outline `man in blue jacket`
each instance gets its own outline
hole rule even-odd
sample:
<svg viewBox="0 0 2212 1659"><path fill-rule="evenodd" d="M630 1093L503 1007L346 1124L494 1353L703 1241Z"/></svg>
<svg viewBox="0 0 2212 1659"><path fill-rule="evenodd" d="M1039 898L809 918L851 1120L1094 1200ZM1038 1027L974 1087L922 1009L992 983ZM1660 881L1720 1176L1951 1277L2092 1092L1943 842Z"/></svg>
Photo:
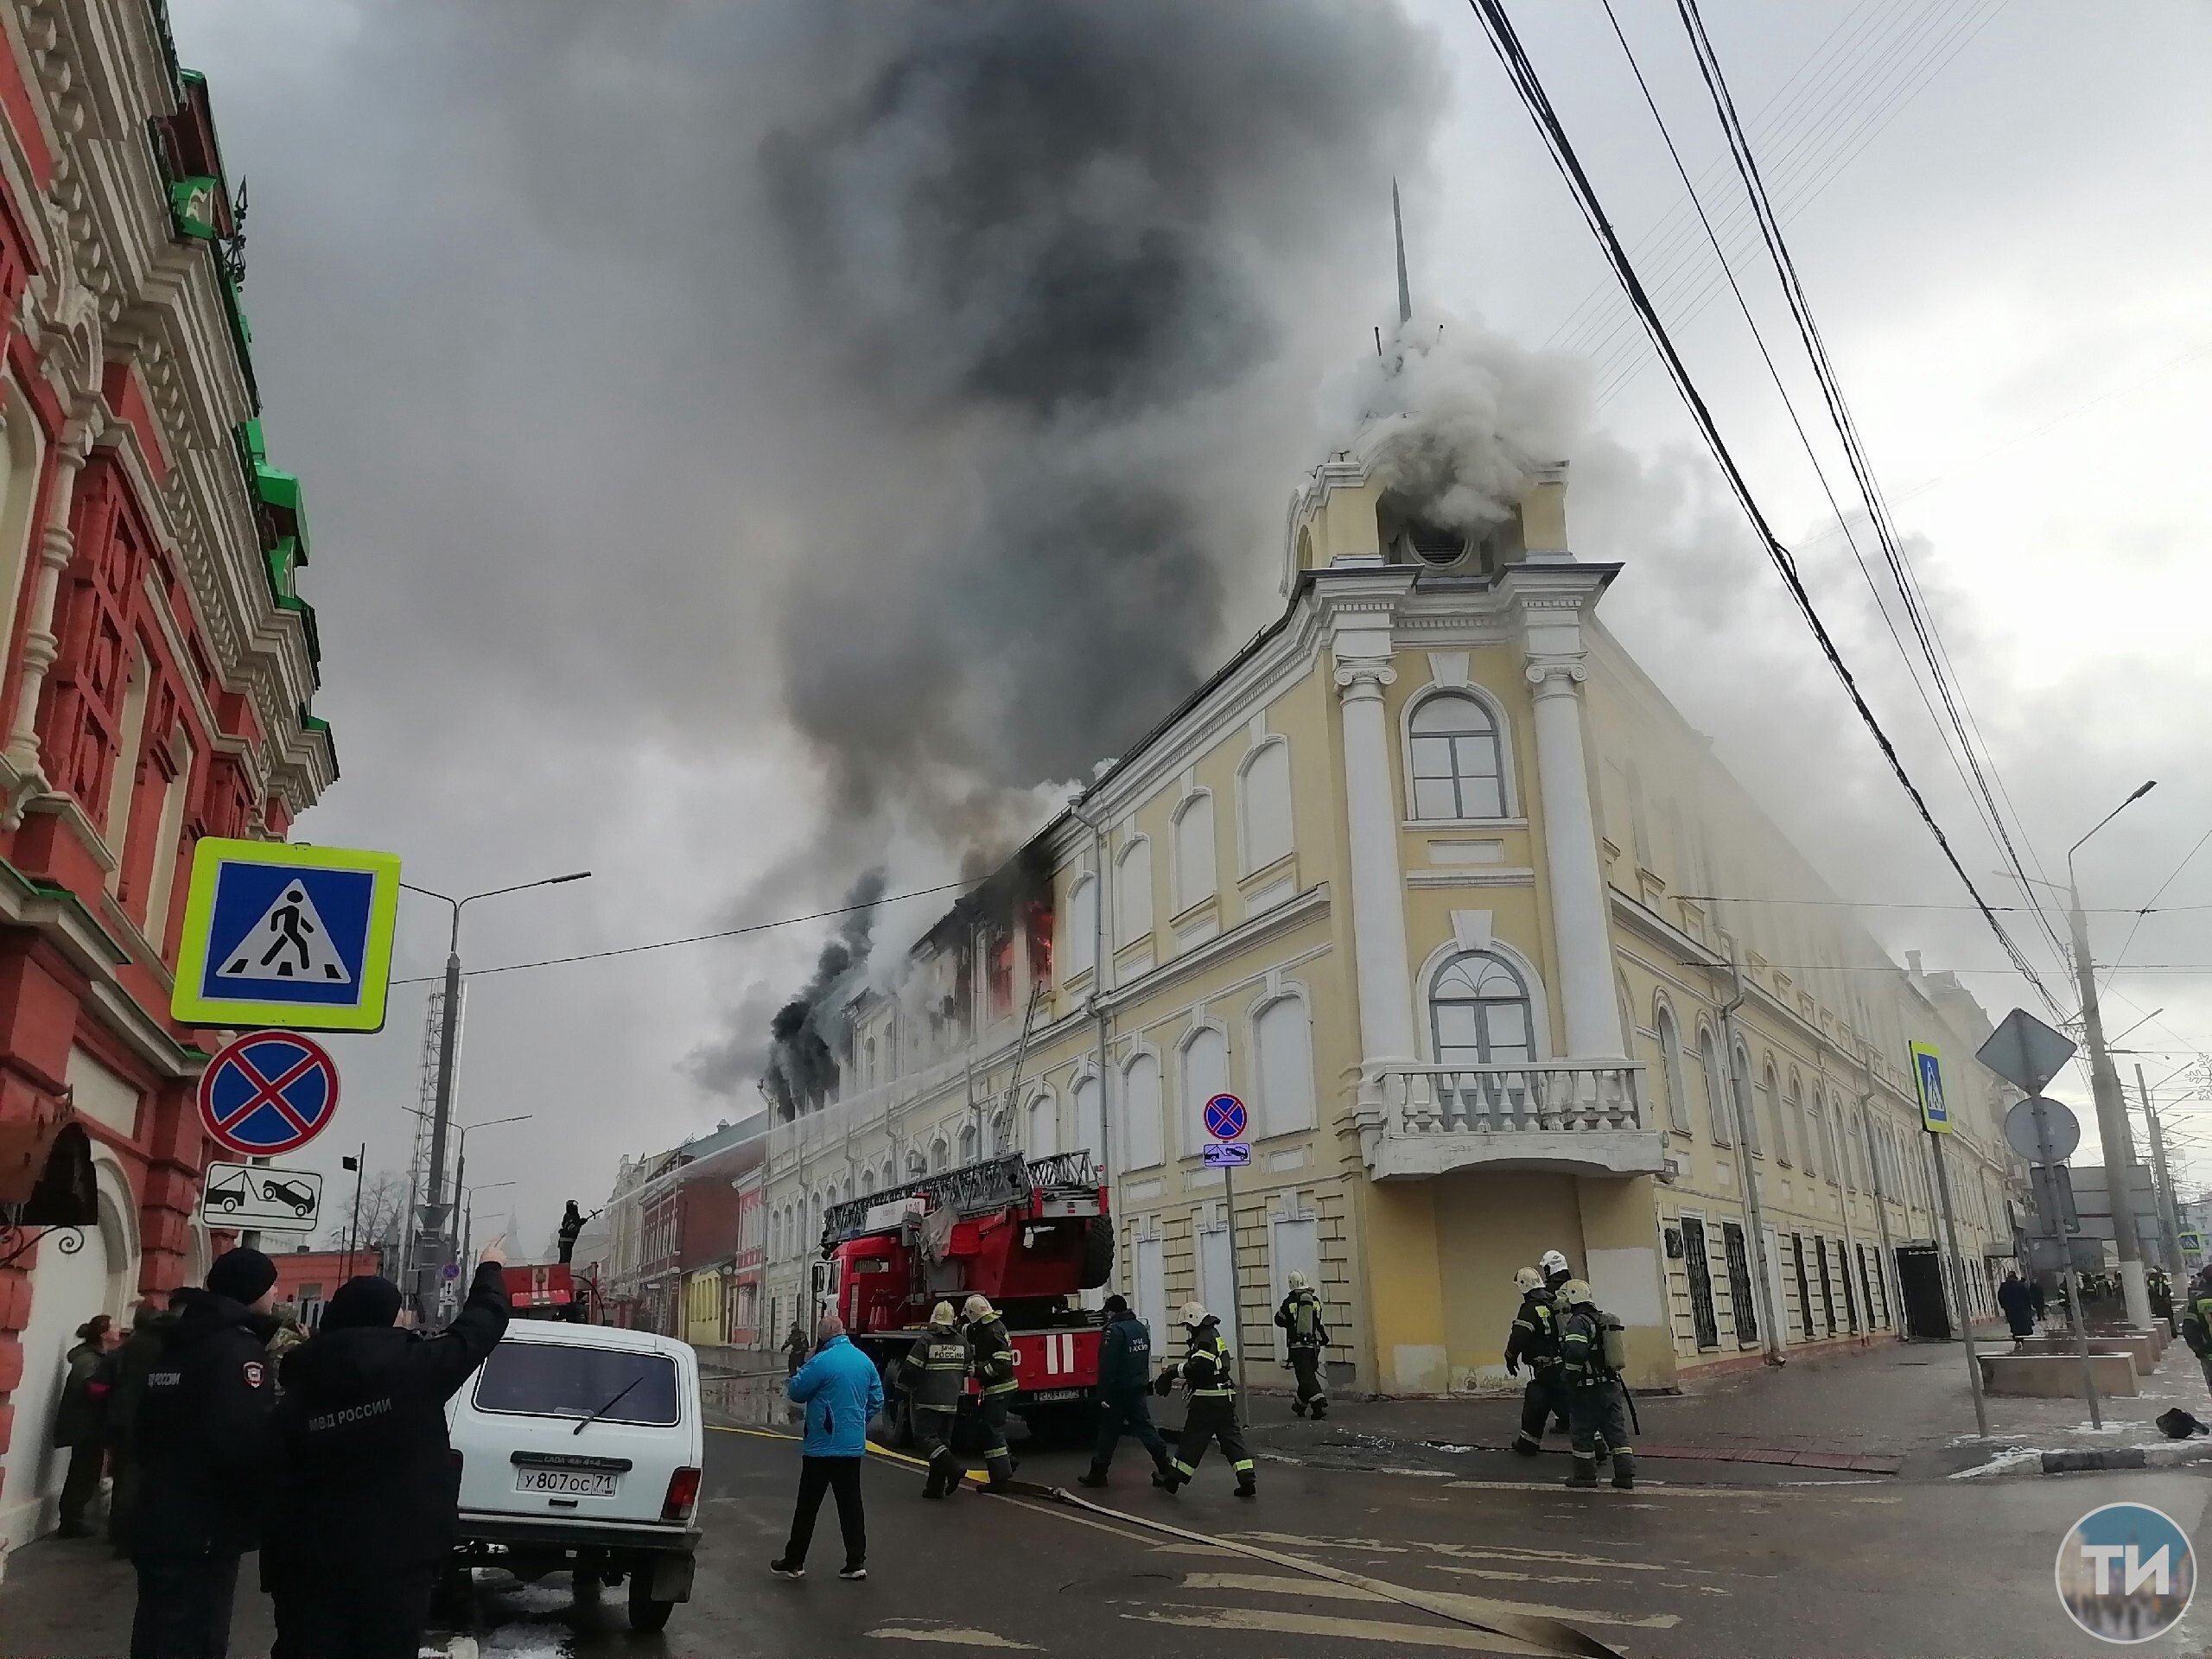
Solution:
<svg viewBox="0 0 2212 1659"><path fill-rule="evenodd" d="M868 1425L884 1403L883 1382L873 1363L847 1338L842 1320L833 1313L821 1318L815 1353L786 1384L789 1397L806 1408L801 1478L791 1535L783 1555L771 1563L771 1571L792 1580L802 1578L816 1518L824 1494L834 1491L846 1559L837 1576L849 1580L866 1580L866 1540L861 1478Z"/></svg>

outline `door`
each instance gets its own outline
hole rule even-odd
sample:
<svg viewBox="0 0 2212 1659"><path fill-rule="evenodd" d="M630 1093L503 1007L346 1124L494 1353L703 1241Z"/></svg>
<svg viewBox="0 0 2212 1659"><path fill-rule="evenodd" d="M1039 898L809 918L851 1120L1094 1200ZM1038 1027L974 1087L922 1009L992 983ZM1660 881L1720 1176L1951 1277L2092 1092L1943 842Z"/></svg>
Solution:
<svg viewBox="0 0 2212 1659"><path fill-rule="evenodd" d="M1164 1268L1164 1242L1159 1238L1143 1238L1135 1242L1135 1262L1136 1312L1151 1331L1155 1351L1164 1351L1169 1330Z"/></svg>
<svg viewBox="0 0 2212 1659"><path fill-rule="evenodd" d="M1763 1313L1772 1321L1777 1345L1786 1343L1788 1336L1787 1302L1777 1229L1769 1225L1763 1230L1764 1287L1767 1299L1762 1308Z"/></svg>
<svg viewBox="0 0 2212 1659"><path fill-rule="evenodd" d="M1908 1338L1924 1340L1948 1340L1955 1334L1942 1283L1942 1271L1933 1245L1901 1246L1896 1250L1899 1289L1905 1317L1905 1333Z"/></svg>
<svg viewBox="0 0 2212 1659"><path fill-rule="evenodd" d="M1805 1243L1802 1234L1792 1234L1792 1243L1798 1298L1800 1322L1803 1340L1808 1343L1815 1339L1812 1300L1807 1272Z"/></svg>
<svg viewBox="0 0 2212 1659"><path fill-rule="evenodd" d="M1208 1311L1219 1317L1221 1330L1227 1336L1232 1325L1229 1236L1226 1228L1218 1224L1202 1227L1198 1236L1198 1297Z"/></svg>
<svg viewBox="0 0 2212 1659"><path fill-rule="evenodd" d="M75 1344L74 1330L94 1314L111 1310L108 1254L101 1227L47 1230L41 1236L30 1279L30 1319L20 1334L22 1370L10 1402L16 1411L0 1487L0 1550L10 1549L42 1534L59 1515L54 1499L60 1491L68 1455L50 1446L54 1414L58 1407L67 1349Z"/></svg>
<svg viewBox="0 0 2212 1659"><path fill-rule="evenodd" d="M1696 1343L1700 1351L1719 1347L1719 1332L1703 1219L1686 1216L1681 1222L1686 1273L1688 1280Z"/></svg>
<svg viewBox="0 0 2212 1659"><path fill-rule="evenodd" d="M1826 1336L1833 1338L1837 1331L1827 1241L1824 1237L1815 1237L1815 1253L1821 1311Z"/></svg>
<svg viewBox="0 0 2212 1659"><path fill-rule="evenodd" d="M1847 1317L1850 1332L1855 1335L1859 1332L1859 1318L1857 1296L1848 1256L1842 1243L1839 1241L1837 1246L1837 1260L1841 1271Z"/></svg>
<svg viewBox="0 0 2212 1659"><path fill-rule="evenodd" d="M1732 1294L1736 1336L1739 1348L1756 1345L1759 1340L1759 1325L1747 1254L1746 1236L1744 1229L1734 1222L1722 1224L1725 1256Z"/></svg>

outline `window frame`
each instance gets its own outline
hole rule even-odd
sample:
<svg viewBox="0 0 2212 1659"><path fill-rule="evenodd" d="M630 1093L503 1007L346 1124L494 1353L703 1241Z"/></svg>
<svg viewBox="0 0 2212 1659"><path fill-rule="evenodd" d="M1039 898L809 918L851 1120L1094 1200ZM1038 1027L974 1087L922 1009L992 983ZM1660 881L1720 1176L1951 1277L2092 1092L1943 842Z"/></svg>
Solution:
<svg viewBox="0 0 2212 1659"><path fill-rule="evenodd" d="M1509 722L1503 707L1484 690L1471 683L1434 683L1408 701L1401 715L1402 768L1406 823L1427 825L1498 824L1516 822L1521 815L1517 792L1514 786ZM1446 700L1462 700L1478 709L1490 722L1488 735L1496 765L1498 812L1495 815L1459 812L1447 817L1432 817L1421 810L1416 784L1421 780L1416 771L1414 744L1417 737L1441 735L1452 739L1453 805L1463 809L1465 804L1460 785L1458 738L1476 734L1419 734L1414 728L1423 711Z"/></svg>

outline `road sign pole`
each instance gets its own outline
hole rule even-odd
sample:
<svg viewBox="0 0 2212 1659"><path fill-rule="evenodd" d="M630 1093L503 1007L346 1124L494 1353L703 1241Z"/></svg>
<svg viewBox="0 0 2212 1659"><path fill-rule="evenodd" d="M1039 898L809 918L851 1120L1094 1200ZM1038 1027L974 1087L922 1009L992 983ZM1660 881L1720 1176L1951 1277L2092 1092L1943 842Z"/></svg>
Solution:
<svg viewBox="0 0 2212 1659"><path fill-rule="evenodd" d="M2063 1255L2070 1322L2093 1427L2102 1428L2101 1408L2094 1380L2082 1308L2082 1297L2071 1241L2066 1236L2063 1220L2054 1200L2049 1219L2052 1234ZM2047 1177L2047 1183L2055 1198L2058 1187L2049 1115L2042 1096L2036 1096L2031 1105L2037 1141Z"/></svg>
<svg viewBox="0 0 2212 1659"><path fill-rule="evenodd" d="M1236 1221L1233 1189L1233 1167L1225 1164L1222 1168L1227 1226L1227 1238L1230 1275L1230 1314L1236 1363L1242 1367L1244 1359L1236 1240ZM1245 1380L1249 1385L1249 1373L1245 1373Z"/></svg>
<svg viewBox="0 0 2212 1659"><path fill-rule="evenodd" d="M1937 1182L1952 1262L1955 1292L1958 1303L1968 1363L1970 1388L1980 1438L1986 1441L1990 1433L1972 1325L1972 1311L1968 1301L1963 1260L1960 1254L1952 1197L1948 1178L1942 1135L1931 1133Z"/></svg>
<svg viewBox="0 0 2212 1659"><path fill-rule="evenodd" d="M365 1168L365 1143L362 1143L356 1162L356 1186L347 1233L345 1256L345 1279L352 1278L352 1267L357 1243L360 1202Z"/></svg>

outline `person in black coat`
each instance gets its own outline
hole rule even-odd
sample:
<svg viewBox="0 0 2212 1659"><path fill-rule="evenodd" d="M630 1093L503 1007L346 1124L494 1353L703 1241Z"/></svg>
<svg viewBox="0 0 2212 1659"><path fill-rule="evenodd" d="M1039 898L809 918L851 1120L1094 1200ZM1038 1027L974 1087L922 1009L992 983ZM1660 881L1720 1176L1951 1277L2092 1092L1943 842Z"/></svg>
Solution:
<svg viewBox="0 0 2212 1659"><path fill-rule="evenodd" d="M450 1553L459 1492L443 1408L501 1339L511 1314L498 1242L484 1250L465 1305L447 1331L428 1338L397 1327L401 1291L387 1279L359 1275L339 1288L327 1303L317 1333L285 1358L276 1424L278 1467L263 1573L276 1603L276 1659L416 1659L439 1572Z"/></svg>
<svg viewBox="0 0 2212 1659"><path fill-rule="evenodd" d="M2015 1272L2007 1274L1997 1294L1998 1303L2007 1319L2010 1332L2017 1344L2034 1334L2036 1324L2031 1295L2028 1287Z"/></svg>
<svg viewBox="0 0 2212 1659"><path fill-rule="evenodd" d="M92 1535L85 1522L86 1510L98 1492L106 1454L105 1402L111 1387L112 1372L106 1360L118 1340L111 1317L102 1313L77 1328L78 1344L66 1355L67 1371L54 1427L54 1445L69 1450L70 1457L60 1497L58 1536L68 1539Z"/></svg>
<svg viewBox="0 0 2212 1659"><path fill-rule="evenodd" d="M162 1332L162 1348L146 1373L130 1433L141 1468L138 1505L130 1535L138 1590L130 1649L133 1659L226 1659L239 1556L257 1547L267 1480L276 1378L264 1351L277 1269L261 1251L242 1248L226 1252L210 1266L204 1289L181 1288L171 1299L175 1322Z"/></svg>

